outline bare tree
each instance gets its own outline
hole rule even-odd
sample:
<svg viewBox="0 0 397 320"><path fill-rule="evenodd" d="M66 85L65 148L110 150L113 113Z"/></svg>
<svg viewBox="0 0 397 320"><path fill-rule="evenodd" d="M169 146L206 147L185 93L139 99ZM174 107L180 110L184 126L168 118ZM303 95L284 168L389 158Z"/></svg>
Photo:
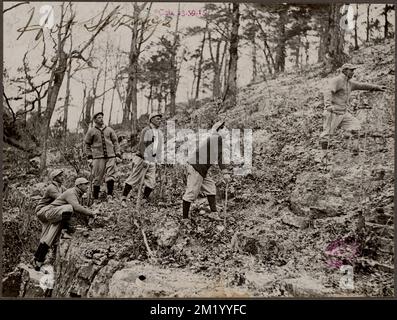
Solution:
<svg viewBox="0 0 397 320"><path fill-rule="evenodd" d="M70 14L69 18L66 18L64 3L62 3L60 21L57 27L56 54L53 58L53 63L50 69L50 78L48 86L47 105L44 115L41 137L43 151L41 155L40 170L43 171L46 165L48 136L49 138L50 123L58 98L60 88L62 84L68 65L68 59L80 59L86 62L88 61L83 56L84 51L92 44L97 36L106 26L110 24L112 18L116 13L119 7L114 9L104 18L108 3L102 12L98 23L90 28L86 27L94 32L80 50L74 50L69 54L65 53L64 48L66 41L71 35L71 28L75 21L75 15L71 9L72 4L69 2L70 10Z"/></svg>
<svg viewBox="0 0 397 320"><path fill-rule="evenodd" d="M385 20L384 27L384 38L386 39L390 36L389 33L389 26L391 25L389 21L388 20L388 12L392 10L394 10L394 5L391 5L385 4L385 6L383 10L382 15L384 15Z"/></svg>
<svg viewBox="0 0 397 320"><path fill-rule="evenodd" d="M365 9L367 9L366 14L367 12L366 19L366 42L369 42L370 38L370 32L371 28L370 21L370 8L371 4L367 4L367 8Z"/></svg>
<svg viewBox="0 0 397 320"><path fill-rule="evenodd" d="M153 34L160 22L152 23L150 18L150 14L152 3L145 3L139 4L135 2L133 5L132 23L129 24L121 23L120 26L127 26L131 31L131 40L128 65L128 80L125 104L123 112L123 117L122 124L126 126L130 125L131 135L136 137L137 131L137 100L138 68L139 57L142 51L142 46Z"/></svg>
<svg viewBox="0 0 397 320"><path fill-rule="evenodd" d="M238 33L240 21L239 23L240 16L239 9L239 3L233 3L232 12L232 26L230 43L229 56L230 56L228 74L228 82L223 101L228 101L228 105L235 106L237 98L237 71L238 49L239 37Z"/></svg>
<svg viewBox="0 0 397 320"><path fill-rule="evenodd" d="M358 4L356 4L356 11L354 17L354 50L358 50L359 49L358 42L358 32L357 28L358 12Z"/></svg>
<svg viewBox="0 0 397 320"><path fill-rule="evenodd" d="M67 128L70 99L70 94L71 96L70 89L70 81L72 76L71 72L72 66L72 59L68 59L68 62L66 76L66 88L64 105L63 109L64 113L63 122L63 129L65 138L66 138ZM72 36L71 34L70 41L70 49L69 54L71 54L72 50Z"/></svg>
<svg viewBox="0 0 397 320"><path fill-rule="evenodd" d="M171 74L170 81L171 79L170 88L170 99L171 97L170 106L170 115L174 117L176 110L176 94L178 81L177 77L178 75L177 52L180 42L179 29L178 31L179 25L179 21L180 3L178 3L178 15L176 20L176 24L174 33L174 37L171 49L171 63L170 70Z"/></svg>
<svg viewBox="0 0 397 320"><path fill-rule="evenodd" d="M107 75L108 67L108 63L109 45L109 40L108 38L106 43L105 58L105 66L104 73L103 88L103 92L107 91L106 90ZM101 107L101 112L105 111L104 110L104 107L105 95L104 93L102 100Z"/></svg>
<svg viewBox="0 0 397 320"><path fill-rule="evenodd" d="M203 55L204 48L206 40L206 33L204 29L203 36L200 47L200 53L197 70L197 78L195 95L194 97L196 101L199 98L200 86L202 75ZM208 27L208 22L206 22L206 30Z"/></svg>

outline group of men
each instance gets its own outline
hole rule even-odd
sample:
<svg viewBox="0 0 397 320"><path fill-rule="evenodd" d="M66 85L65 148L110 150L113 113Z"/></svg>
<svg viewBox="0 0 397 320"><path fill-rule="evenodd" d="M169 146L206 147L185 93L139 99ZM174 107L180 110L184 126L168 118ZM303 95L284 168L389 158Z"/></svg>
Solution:
<svg viewBox="0 0 397 320"><path fill-rule="evenodd" d="M35 255L35 268L39 269L44 262L47 252L64 228L63 236L68 238L74 229L70 226L70 219L74 211L94 218L97 213L81 205L83 194L88 191L89 181L84 177L77 178L73 187L67 190L62 186L63 176L63 170L56 170L50 175L51 183L47 188L44 195L36 209L36 213L43 226L39 246ZM182 199L182 217L183 221L189 221L189 213L191 204L201 192L207 197L212 217L217 218L216 197L216 188L215 183L208 173L210 166L218 164L222 172L225 182L231 181L228 167L223 164L222 143L224 136L227 132L224 121L219 121L214 124L211 131L211 135L202 142L188 160L187 167L187 181L186 190ZM336 129L340 127L356 136L361 127L359 120L352 116L348 110L351 90L362 90L385 91L386 87L353 81L352 77L356 66L349 64L344 64L341 69L341 74L330 80L329 84L324 93L325 108L323 130L320 136L320 143L323 149L327 149L329 145L329 136L335 133ZM114 201L114 184L116 173L116 159L122 156L117 136L114 130L104 124L102 112L98 112L93 117L94 126L88 130L84 139L86 155L91 167L93 178L93 187L92 194L94 201L98 201L101 185L104 179L107 187L107 201ZM155 186L156 178L156 160L161 150L158 131L162 121L162 114L154 113L149 116L149 125L142 130L136 152L132 160L133 164L132 172L125 182L122 192L121 205L127 208L127 197L135 185L144 185L143 196L146 202ZM353 150L354 154L358 150L354 146Z"/></svg>
<svg viewBox="0 0 397 320"><path fill-rule="evenodd" d="M74 187L66 190L62 185L63 179L63 170L53 170L50 176L51 181L36 209L37 216L42 225L42 232L39 245L35 254L34 265L36 270L40 270L44 262L49 249L60 235L65 238L69 238L74 231L69 222L73 212L80 213L92 218L98 213L81 205L83 194L87 192L90 183L85 177L80 177L75 180ZM189 160L186 192L183 197L183 209L182 218L188 221L190 205L198 196L200 191L207 196L212 218L216 218L216 188L214 180L208 176L208 169L218 161L223 173L225 181L230 181L228 170L222 163L222 135L226 133L225 122L220 121L213 126L211 134ZM87 131L84 139L86 155L91 168L93 189L92 194L94 201L99 201L99 195L102 182L105 181L107 189L107 200L111 202L114 200L114 183L116 175L116 159L122 157L117 136L114 130L104 124L102 112L98 112L93 117L94 126ZM121 205L127 208L127 197L134 186L143 184L143 199L147 202L156 182L156 160L161 150L158 131L162 120L162 114L154 113L149 116L149 125L142 130L136 152L132 160L133 168L124 185L121 200ZM203 149L211 151L203 158Z"/></svg>

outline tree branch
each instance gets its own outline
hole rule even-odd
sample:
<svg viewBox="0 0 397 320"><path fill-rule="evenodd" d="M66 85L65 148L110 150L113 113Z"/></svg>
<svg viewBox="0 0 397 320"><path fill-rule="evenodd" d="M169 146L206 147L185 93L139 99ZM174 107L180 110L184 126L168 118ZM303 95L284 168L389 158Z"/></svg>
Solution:
<svg viewBox="0 0 397 320"><path fill-rule="evenodd" d="M22 2L12 6L11 7L4 10L3 9L3 14L6 13L6 12L11 10L19 6L24 4L28 4L31 2L27 1L24 1L26 2Z"/></svg>
<svg viewBox="0 0 397 320"><path fill-rule="evenodd" d="M17 122L16 121L16 116L13 110L10 105L9 100L5 93L4 88L3 89L3 95L6 101L6 103L11 112L13 119L13 123Z"/></svg>

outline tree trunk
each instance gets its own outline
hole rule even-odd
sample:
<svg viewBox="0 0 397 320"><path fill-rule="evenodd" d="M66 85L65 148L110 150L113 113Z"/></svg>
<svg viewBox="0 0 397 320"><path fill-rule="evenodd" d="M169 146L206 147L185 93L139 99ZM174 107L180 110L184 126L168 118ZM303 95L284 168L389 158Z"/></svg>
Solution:
<svg viewBox="0 0 397 320"><path fill-rule="evenodd" d="M161 112L161 109L162 95L160 91L157 96L157 99L158 103L156 112L159 113Z"/></svg>
<svg viewBox="0 0 397 320"><path fill-rule="evenodd" d="M216 99L220 97L221 95L221 73L220 56L220 52L221 40L217 42L216 52L216 56L214 66L213 88L213 98Z"/></svg>
<svg viewBox="0 0 397 320"><path fill-rule="evenodd" d="M148 115L151 112L150 107L151 102L152 100L153 90L153 86L154 85L150 84L149 96L146 98L148 98L147 111Z"/></svg>
<svg viewBox="0 0 397 320"><path fill-rule="evenodd" d="M225 42L222 56L223 72L223 76L222 91L222 95L224 95L227 86L228 72L228 60L227 55L228 43L226 40Z"/></svg>
<svg viewBox="0 0 397 320"><path fill-rule="evenodd" d="M58 98L59 91L62 84L67 67L67 61L68 57L61 46L58 52L58 59L57 66L53 70L50 77L50 81L48 86L47 99L47 105L46 109L44 113L42 130L41 134L43 150L41 156L40 167L40 171L43 172L46 166L48 140L50 129L50 124L51 120Z"/></svg>
<svg viewBox="0 0 397 320"><path fill-rule="evenodd" d="M96 94L99 81L101 72L102 72L102 70L101 68L98 72L96 79L93 80L92 85L92 105L90 111L91 109L91 113L92 117L93 115L96 111L95 110L95 102L98 97L97 98L97 94Z"/></svg>
<svg viewBox="0 0 397 320"><path fill-rule="evenodd" d="M122 124L126 127L130 124L131 135L135 136L137 132L137 75L139 54L138 47L138 33L139 13L140 13L138 4L134 3L133 23L131 41L129 57L128 79L126 99L125 107L123 111L123 117ZM131 114L131 120L129 119Z"/></svg>
<svg viewBox="0 0 397 320"><path fill-rule="evenodd" d="M305 45L305 65L308 65L309 59L309 50L310 44L305 35L306 40Z"/></svg>
<svg viewBox="0 0 397 320"><path fill-rule="evenodd" d="M369 42L370 40L370 28L371 30L370 23L370 8L371 4L367 4L367 8L366 25L366 42Z"/></svg>
<svg viewBox="0 0 397 320"><path fill-rule="evenodd" d="M320 22L320 37L318 53L318 62L324 62L326 56L327 46L329 42L330 34L330 28L331 12L331 8L329 7L327 11L321 19Z"/></svg>
<svg viewBox="0 0 397 320"><path fill-rule="evenodd" d="M264 46L263 52L267 61L268 67L268 69L270 65L269 60L270 57L271 67L274 71L275 69L275 63L272 55L271 50L267 42L267 34L263 28L261 24L257 18L254 18L254 20L259 28L260 32L261 32ZM272 74L273 73L270 68L268 73Z"/></svg>
<svg viewBox="0 0 397 320"><path fill-rule="evenodd" d="M202 73L203 54L205 43L206 35L206 31L204 31L203 36L203 38L201 44L200 52L200 56L198 64L197 73L197 79L195 96L195 100L197 100L199 97L200 86ZM207 22L206 29L207 29L208 24L208 20Z"/></svg>
<svg viewBox="0 0 397 320"><path fill-rule="evenodd" d="M355 23L354 28L354 41L355 45L354 46L354 50L358 50L359 49L358 42L357 26L358 12L358 4L356 4L356 10L354 20Z"/></svg>
<svg viewBox="0 0 397 320"><path fill-rule="evenodd" d="M295 67L298 68L299 68L299 62L300 54L300 50L301 42L300 35L296 36L298 37L298 42L296 47L295 56Z"/></svg>
<svg viewBox="0 0 397 320"><path fill-rule="evenodd" d="M257 58L256 41L256 33L254 33L252 39L251 38L252 46L252 69L252 82L256 81L258 72L257 69Z"/></svg>
<svg viewBox="0 0 397 320"><path fill-rule="evenodd" d="M277 43L275 51L276 51L275 64L275 70L277 73L285 71L286 44L286 37L285 30L286 32L285 26L287 22L287 12L285 9L281 9L279 13L278 28L278 34Z"/></svg>
<svg viewBox="0 0 397 320"><path fill-rule="evenodd" d="M91 122L91 115L93 110L95 99L91 94L88 94L85 105L85 110L83 118L83 123L82 123L84 132L85 134L88 130Z"/></svg>
<svg viewBox="0 0 397 320"><path fill-rule="evenodd" d="M131 105L131 133L136 135L137 131L137 103L138 87L137 89L138 83L138 66L136 62L134 65L134 70L133 68L134 75L132 83Z"/></svg>
<svg viewBox="0 0 397 320"><path fill-rule="evenodd" d="M65 137L66 137L67 129L68 117L68 113L70 98L70 89L71 69L71 64L72 60L70 58L68 62L67 72L66 77L67 75L66 86L66 90L64 108L63 128L63 129Z"/></svg>
<svg viewBox="0 0 397 320"><path fill-rule="evenodd" d="M109 46L109 42L107 41L106 47L105 58L105 64L104 77L103 92L105 92L106 89L107 75L108 57ZM107 94L104 94L103 97L101 105L101 112L105 111L104 110L104 106L105 96Z"/></svg>
<svg viewBox="0 0 397 320"><path fill-rule="evenodd" d="M329 19L323 19L324 23L323 29L321 35L321 40L319 50L319 62L326 62L326 65L323 74L324 75L335 70L341 66L341 65L347 61L347 57L343 50L345 41L344 38L344 30L340 26L341 16L342 18L341 8L342 4L332 4L328 6L327 14Z"/></svg>
<svg viewBox="0 0 397 320"><path fill-rule="evenodd" d="M384 33L384 39L387 39L388 37L388 23L389 25L388 20L388 4L385 4L384 13L385 18Z"/></svg>
<svg viewBox="0 0 397 320"><path fill-rule="evenodd" d="M193 79L192 84L190 90L190 95L187 91L188 101L194 98L195 96L195 91L197 80L197 74L198 62L198 58L196 58L195 61L193 69ZM193 99L196 100L196 98Z"/></svg>
<svg viewBox="0 0 397 320"><path fill-rule="evenodd" d="M113 110L114 98L115 91L115 87L114 85L112 92L111 103L109 115L108 126L110 126L111 122L111 118Z"/></svg>
<svg viewBox="0 0 397 320"><path fill-rule="evenodd" d="M269 74L272 75L272 68L271 63L269 59L268 52L267 54L266 46L264 46L263 51L266 61L266 63L268 70ZM266 41L266 39L264 39L264 44Z"/></svg>
<svg viewBox="0 0 397 320"><path fill-rule="evenodd" d="M330 39L329 43L327 47L327 53L330 58L330 62L332 69L332 71L340 67L346 60L346 56L343 51L344 45L344 33L343 29L339 25L341 18L341 4L332 4L330 9L331 11L330 28Z"/></svg>
<svg viewBox="0 0 397 320"><path fill-rule="evenodd" d="M230 58L229 62L228 81L227 87L226 89L224 101L228 101L228 107L232 107L236 105L237 95L237 71L238 51L238 47L239 37L238 33L240 20L239 3L233 3L232 12L232 28L231 33L229 53Z"/></svg>
<svg viewBox="0 0 397 320"><path fill-rule="evenodd" d="M127 127L129 126L130 122L130 117L133 106L132 107L133 95L134 91L133 88L136 83L135 79L136 77L136 61L138 58L135 51L133 47L133 45L131 45L131 50L129 56L129 67L128 80L126 94L125 107L124 105L122 124ZM132 125L133 119L132 118L131 123L131 130L133 125L133 123Z"/></svg>
<svg viewBox="0 0 397 320"><path fill-rule="evenodd" d="M178 46L179 46L179 33L178 35L179 29L178 31L179 23L179 13L177 16L175 29L174 34L174 39L172 47L171 56L171 63L170 70L171 74L170 93L170 100L171 98L170 107L170 113L171 117L175 115L176 109L176 102L177 80L177 72L178 74L177 68L178 68L176 59ZM178 3L178 14L180 11L180 3Z"/></svg>
<svg viewBox="0 0 397 320"><path fill-rule="evenodd" d="M211 62L213 70L214 75L212 81L213 90L213 94L212 95L214 99L219 98L221 93L221 82L220 77L221 73L220 58L220 50L221 40L219 39L216 40L217 42L216 52L215 57L213 53L212 40L211 32L209 30L208 32L209 49L211 60Z"/></svg>

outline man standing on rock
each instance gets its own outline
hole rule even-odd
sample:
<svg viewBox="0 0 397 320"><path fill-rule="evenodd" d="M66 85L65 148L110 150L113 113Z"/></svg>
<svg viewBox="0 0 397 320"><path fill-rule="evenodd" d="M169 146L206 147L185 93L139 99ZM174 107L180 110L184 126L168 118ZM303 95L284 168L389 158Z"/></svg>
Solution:
<svg viewBox="0 0 397 320"><path fill-rule="evenodd" d="M362 128L359 120L346 110L350 105L350 97L351 91L356 90L385 91L387 87L363 83L352 80L354 71L357 67L351 64L344 64L341 68L341 74L330 80L329 83L324 92L324 98L325 110L324 114L325 118L323 126L323 131L320 136L320 142L323 149L327 149L329 136L335 133L336 129L340 127L345 130L350 132L356 141L353 147L353 154L357 155L359 150L358 145L358 131Z"/></svg>
<svg viewBox="0 0 397 320"><path fill-rule="evenodd" d="M107 186L107 190L108 200L112 201L113 197L114 182L116 173L116 157L121 158L120 148L117 136L114 130L104 124L103 116L103 112L98 112L93 116L94 126L87 131L84 141L85 142L87 158L92 168L94 180L93 181L93 197L94 201L98 199L101 185L104 178Z"/></svg>
<svg viewBox="0 0 397 320"><path fill-rule="evenodd" d="M90 217L95 217L96 213L87 208L83 207L81 204L83 194L88 191L89 181L83 177L75 179L75 186L66 190L51 203L41 209L38 214L40 220L52 224L59 224L61 229L65 229L68 234L64 234L64 238L70 238L70 234L74 232L73 228L70 224L70 220L74 211ZM45 260L49 247L48 241L44 240L40 242L40 243L35 255L35 269L39 270Z"/></svg>
<svg viewBox="0 0 397 320"><path fill-rule="evenodd" d="M57 169L50 173L51 184L46 188L43 196L36 207L35 212L38 218L42 225L42 231L39 246L36 252L35 266L34 266L36 270L40 270L42 263L37 260L37 256L41 261L40 256L40 252L43 251L42 247L46 247L50 248L59 234L61 230L61 222L52 223L46 219L45 215L46 211L45 207L52 203L57 197L63 193L67 189L62 185L64 177L63 174L63 170Z"/></svg>
<svg viewBox="0 0 397 320"><path fill-rule="evenodd" d="M141 133L137 151L133 160L133 169L131 174L126 180L122 196L122 201L121 205L125 207L127 206L126 202L128 194L132 190L133 186L139 184L143 177L143 180L145 186L143 194L144 201L147 201L155 186L156 178L156 158L160 157L160 155L162 148L162 141L159 129L162 119L162 114L158 113L152 113L149 117L149 125L144 128Z"/></svg>
<svg viewBox="0 0 397 320"><path fill-rule="evenodd" d="M216 186L214 181L208 175L208 171L211 166L217 163L222 171L225 182L230 182L230 176L226 167L223 163L223 136L226 134L225 121L219 121L213 125L210 136L203 142L188 160L187 171L188 171L187 180L187 185L185 193L183 197L183 219L189 219L189 212L191 203L196 200L201 190L207 197L211 212L211 217L215 219L219 219L216 206Z"/></svg>

